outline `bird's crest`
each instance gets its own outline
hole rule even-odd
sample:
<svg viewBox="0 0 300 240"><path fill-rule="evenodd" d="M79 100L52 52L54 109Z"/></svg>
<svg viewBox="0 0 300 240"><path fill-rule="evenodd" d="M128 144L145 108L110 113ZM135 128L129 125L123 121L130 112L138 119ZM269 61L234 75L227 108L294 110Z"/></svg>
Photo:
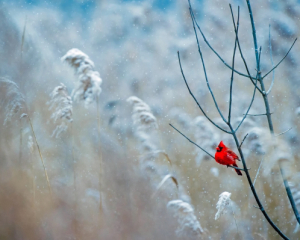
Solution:
<svg viewBox="0 0 300 240"><path fill-rule="evenodd" d="M224 143L222 142L224 141L221 141L218 146L224 148L222 147L226 147Z"/></svg>

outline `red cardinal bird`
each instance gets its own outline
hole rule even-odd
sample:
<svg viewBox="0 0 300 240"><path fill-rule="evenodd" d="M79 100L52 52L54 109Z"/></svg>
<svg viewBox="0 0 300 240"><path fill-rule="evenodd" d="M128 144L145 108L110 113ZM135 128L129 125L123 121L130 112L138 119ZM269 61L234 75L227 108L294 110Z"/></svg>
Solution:
<svg viewBox="0 0 300 240"><path fill-rule="evenodd" d="M238 157L232 150L225 146L223 142L221 141L216 149L215 158L216 162L223 165L238 167L236 163L236 159L240 161ZM242 175L241 171L237 169L235 169L238 175Z"/></svg>

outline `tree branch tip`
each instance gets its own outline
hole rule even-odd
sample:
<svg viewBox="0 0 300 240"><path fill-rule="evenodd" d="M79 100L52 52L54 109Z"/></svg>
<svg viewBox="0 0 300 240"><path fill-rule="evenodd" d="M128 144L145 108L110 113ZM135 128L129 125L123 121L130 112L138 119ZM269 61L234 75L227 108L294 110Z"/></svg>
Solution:
<svg viewBox="0 0 300 240"><path fill-rule="evenodd" d="M294 127L291 127L285 131L280 133L274 136L277 137L286 133L292 129Z"/></svg>

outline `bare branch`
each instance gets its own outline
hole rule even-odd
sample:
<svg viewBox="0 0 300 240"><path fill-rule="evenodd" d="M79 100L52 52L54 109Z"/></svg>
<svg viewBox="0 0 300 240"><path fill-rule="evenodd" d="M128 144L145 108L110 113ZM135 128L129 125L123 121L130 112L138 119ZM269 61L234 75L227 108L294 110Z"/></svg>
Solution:
<svg viewBox="0 0 300 240"><path fill-rule="evenodd" d="M297 38L296 38L286 54L278 63L279 64L275 65L276 66L272 68L269 72L265 74L262 78L263 79L270 73L279 66L282 62L287 56L293 47L297 40Z"/></svg>
<svg viewBox="0 0 300 240"><path fill-rule="evenodd" d="M256 88L258 80L256 79L255 85L251 101L248 108L241 121L235 130L235 132L237 131L242 124L246 118L248 114L248 112L249 112L251 108L255 98L256 90L258 88ZM261 53L261 47L260 49L260 53L259 56ZM234 19L233 20L234 22Z"/></svg>
<svg viewBox="0 0 300 240"><path fill-rule="evenodd" d="M171 124L169 124L169 125L184 137L190 142L196 146L207 154L212 158L215 159L214 156L209 153L204 149L197 144L191 140L185 135L176 128Z"/></svg>
<svg viewBox="0 0 300 240"><path fill-rule="evenodd" d="M230 89L229 106L228 118L228 122L229 124L231 120L231 116L232 100L232 90L233 86L234 72L234 68L235 58L237 43L238 30L239 26L239 16L240 10L239 12L239 8L238 6L238 11L237 28L237 33L236 35L234 48L232 62L232 71L231 76Z"/></svg>
<svg viewBox="0 0 300 240"><path fill-rule="evenodd" d="M255 116L262 116L269 115L267 113L259 114L251 114L247 113L249 114L244 114L242 115ZM274 113L272 112L271 112L270 115Z"/></svg>
<svg viewBox="0 0 300 240"><path fill-rule="evenodd" d="M269 26L269 45L270 57L272 65L272 69L274 66L272 52L271 38L270 25ZM275 77L275 68L273 71L272 77L272 81L268 91L267 90L266 94L269 94L273 86Z"/></svg>
<svg viewBox="0 0 300 240"><path fill-rule="evenodd" d="M239 149L241 149L242 145L247 137L248 136L248 132L243 139L241 143L238 148Z"/></svg>
<svg viewBox="0 0 300 240"><path fill-rule="evenodd" d="M229 64L228 65L225 61L214 49L207 40L204 34L201 29L196 20L193 12L192 9L190 2L190 0L189 1L189 5L191 13L192 11L192 16L198 29L201 34L204 41L207 45L215 54L221 61L222 63L230 69L234 71L236 73L242 76L249 78L250 77L246 74L240 72L234 69L232 69L232 68ZM253 76L252 79L255 79Z"/></svg>
<svg viewBox="0 0 300 240"><path fill-rule="evenodd" d="M255 26L253 15L251 7L250 0L246 0L247 5L251 23L253 39L255 52L257 66L258 72L258 77L260 80L261 88L262 92L261 92L265 103L267 116L268 120L269 126L271 133L273 133L273 126L270 114L270 110L267 96L265 92L263 80L263 78L261 78L260 69L260 65L257 47L257 42ZM277 226L271 219L267 213L264 209L262 203L261 203L259 198L253 185L252 183L251 185L251 180L250 176L247 171L246 173L249 184L258 205L262 213L268 222L277 233L284 239L288 239L288 238ZM242 159L243 161L243 165L246 162ZM233 136L236 138L234 133ZM245 169L245 164L244 167Z"/></svg>
<svg viewBox="0 0 300 240"><path fill-rule="evenodd" d="M197 43L198 49L198 50L202 64L204 74L207 86L210 93L213 99L215 106L217 109L219 113L219 114L225 123L227 123L227 122L224 117L217 103L214 95L212 91L209 83L208 78L204 61L202 52L200 46L197 33L195 26L194 18L193 17L191 7L190 9L190 13L193 25L193 27Z"/></svg>
<svg viewBox="0 0 300 240"><path fill-rule="evenodd" d="M257 78L252 78L247 64L242 52L238 36L237 35L237 29L235 24L232 8L230 4L230 7L233 23L235 33L237 37L237 41L240 54L242 59L247 72L249 77L251 81L260 93L262 93L262 91L257 85L258 76L255 77ZM255 83L253 79L256 79L256 83Z"/></svg>
<svg viewBox="0 0 300 240"><path fill-rule="evenodd" d="M253 186L254 186L259 173L260 169L262 165L263 159L261 161L258 169L254 180L253 182Z"/></svg>
<svg viewBox="0 0 300 240"><path fill-rule="evenodd" d="M179 51L178 53L178 58L181 71L183 78L190 94L192 96L194 100L197 104L204 116L215 126L224 132L225 132L229 134L230 134L230 132L222 128L210 119L205 112L199 103L194 95L190 89L190 88L185 77L182 67L180 57Z"/></svg>
<svg viewBox="0 0 300 240"><path fill-rule="evenodd" d="M277 137L284 134L292 129L292 127L288 128L290 129L285 130L285 131L280 133L276 135L273 136Z"/></svg>

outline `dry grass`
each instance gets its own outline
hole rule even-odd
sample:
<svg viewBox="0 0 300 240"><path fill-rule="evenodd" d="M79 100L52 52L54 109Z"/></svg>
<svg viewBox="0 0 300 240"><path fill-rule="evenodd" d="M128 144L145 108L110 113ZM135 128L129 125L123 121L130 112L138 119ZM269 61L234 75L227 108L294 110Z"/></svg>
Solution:
<svg viewBox="0 0 300 240"><path fill-rule="evenodd" d="M212 107L212 101L205 88L205 83L198 70L199 62L190 20L187 16L187 6L180 1L176 6L176 14L158 13L146 4L136 5L124 5L125 11L117 4L110 4L103 13L103 18L99 20L99 14L93 15L91 26L101 26L101 33L92 31L81 39L75 32L82 30L79 24L74 27L70 24L62 35L56 35L57 29L64 29L56 12L49 12L51 20L42 20L49 32L44 32L37 21L27 20L25 33L23 21L19 30L12 22L12 18L0 9L0 18L4 24L7 47L3 47L1 74L10 76L18 83L20 91L26 98L28 109L18 107L16 95L7 95L8 91L0 87L1 108L0 123L0 239L129 239L183 239L179 232L181 222L167 206L170 201L182 201L195 216L191 219L200 223L201 234L185 234L185 239L279 239L258 210L246 180L235 175L234 170L221 166L210 160L168 126L171 122L200 145L205 147L214 155L214 144L221 140L235 151L232 139L214 128L200 116L197 107L184 87L176 60L176 50L180 50L185 69L192 88L212 118L219 117ZM252 179L256 177L256 172L262 159L263 163L255 185L267 211L278 226L292 239L296 239L299 233L294 233L296 222L286 196L277 162L284 157L290 160L285 162L296 192L300 181L293 176L300 171L298 151L299 139L299 117L294 113L299 104L297 74L293 73L296 65L300 63L298 56L292 54L286 65L276 71L275 87L271 99L275 128L280 132L293 126L292 130L278 138L278 142L272 143L265 133L266 123L264 117L251 117L239 131L239 139L250 133L243 146ZM233 39L229 39L232 29L229 21L219 18L226 15L227 2L207 1L202 9L196 8L197 12L206 14L207 18L200 21L215 46L226 56L231 55ZM52 110L48 110L49 93L60 81L70 89L78 89L78 99L99 104L73 103L73 122L56 138L50 137L57 126L51 120ZM203 46L207 67L217 99L221 104L221 110L226 113L230 72L218 62L207 48ZM295 36L299 25L296 17L300 11L291 12L287 7L290 2L280 7L285 18L273 26L274 35L273 44L275 62L284 51L291 31ZM79 81L76 88L74 73L59 61L60 56L74 45L82 47L95 62L89 64L87 79L78 73ZM234 84L233 117L236 121L241 117L250 99L253 86L242 77L237 77ZM215 221L216 205L219 195L225 191L230 192L236 225L230 210ZM269 3L263 3L264 10L254 4L259 36L263 35L266 13L274 19L274 11ZM126 99L133 95L141 97L143 106L135 111L134 123L132 119L132 109ZM253 58L252 43L245 33L240 38L250 63ZM52 193L51 197L32 128L35 133L45 164ZM281 26L289 20L296 22L296 27L285 34ZM254 101L253 113L263 113L262 100L258 98ZM125 23L135 23L140 36L137 42L133 42L132 24L129 28ZM44 48L39 39L55 42L56 52L49 48ZM31 117L32 129L27 118L19 118L24 111ZM19 62L20 48L16 51L14 46L22 46L22 63ZM115 45L121 38L123 42L117 52ZM274 145L279 146L280 154L272 152ZM150 123L151 127L142 127L135 124ZM242 23L245 30L248 24L245 16ZM269 68L267 58L263 71ZM242 64L237 61L237 68L242 69ZM266 42L267 37L262 37L262 44ZM220 37L212 37L218 31ZM84 95L90 86L92 91ZM138 119L137 113L145 113ZM143 35L150 33L145 41ZM101 49L101 55L94 49ZM101 72L102 82L97 71ZM32 136L34 145L29 141ZM103 208L99 214L99 205ZM10 106L7 113L5 106ZM93 77L97 80L92 84Z"/></svg>

